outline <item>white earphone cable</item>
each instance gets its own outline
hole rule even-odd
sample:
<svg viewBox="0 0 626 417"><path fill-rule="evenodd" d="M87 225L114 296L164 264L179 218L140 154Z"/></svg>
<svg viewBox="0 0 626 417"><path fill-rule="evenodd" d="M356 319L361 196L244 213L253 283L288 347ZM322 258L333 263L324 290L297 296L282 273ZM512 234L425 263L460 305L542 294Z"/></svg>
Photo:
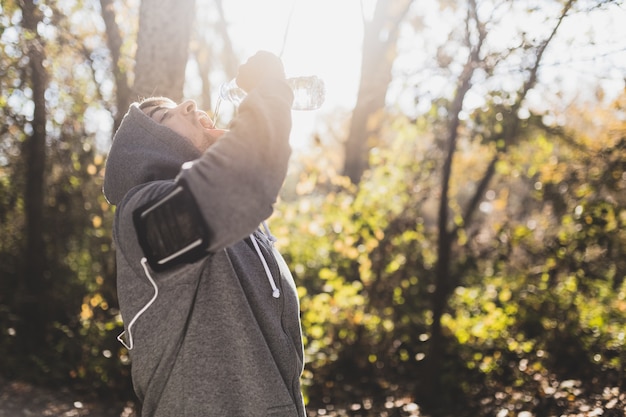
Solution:
<svg viewBox="0 0 626 417"><path fill-rule="evenodd" d="M141 261L142 266L144 270L146 276L150 282L154 289L154 294L152 298L146 303L142 309L138 311L128 325L127 330L122 332L117 338L120 343L129 350L132 350L134 346L132 335L132 327L136 321L154 302L158 296L158 287L156 283L152 277L148 269L147 264L147 260L144 256ZM126 333L128 333L128 344L124 341L123 336Z"/></svg>

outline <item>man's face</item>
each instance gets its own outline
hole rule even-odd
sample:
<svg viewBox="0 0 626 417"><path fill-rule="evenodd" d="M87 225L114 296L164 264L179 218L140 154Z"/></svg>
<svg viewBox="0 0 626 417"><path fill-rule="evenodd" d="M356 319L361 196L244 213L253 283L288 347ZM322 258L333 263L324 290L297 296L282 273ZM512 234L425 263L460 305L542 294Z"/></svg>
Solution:
<svg viewBox="0 0 626 417"><path fill-rule="evenodd" d="M187 100L177 105L172 101L163 101L153 106L147 107L142 109L146 114L158 123L164 125L187 139L198 149L203 152L216 142L219 137L225 132L220 129L216 129L213 122L206 112L197 109L196 103L192 100Z"/></svg>

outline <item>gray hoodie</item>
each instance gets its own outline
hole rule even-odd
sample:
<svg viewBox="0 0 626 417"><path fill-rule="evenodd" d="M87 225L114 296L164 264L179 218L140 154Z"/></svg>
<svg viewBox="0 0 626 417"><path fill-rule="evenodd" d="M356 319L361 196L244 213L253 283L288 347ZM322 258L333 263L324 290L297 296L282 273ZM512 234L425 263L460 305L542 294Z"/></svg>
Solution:
<svg viewBox="0 0 626 417"><path fill-rule="evenodd" d="M125 340L129 343L134 388L142 404L142 416L229 417L305 417L299 379L303 368L303 353L297 293L293 279L280 255L273 247L272 236L260 231L258 226L269 216L285 177L290 154L289 139L293 95L284 80L269 80L250 93L241 105L229 131L202 155L186 139L149 118L135 105L131 106L117 131L107 160L104 193L110 203L117 206L113 233L117 260L117 285L120 308L125 325ZM193 263L182 264L161 272L153 271L145 264L132 219L133 210L173 189L178 175L188 184L211 234L206 257Z"/></svg>

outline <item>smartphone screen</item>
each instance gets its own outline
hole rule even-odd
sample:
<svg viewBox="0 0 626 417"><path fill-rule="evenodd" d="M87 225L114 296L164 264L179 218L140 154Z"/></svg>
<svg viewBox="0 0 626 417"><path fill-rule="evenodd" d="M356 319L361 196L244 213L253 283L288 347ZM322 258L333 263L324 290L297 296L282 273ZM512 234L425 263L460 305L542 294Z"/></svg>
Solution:
<svg viewBox="0 0 626 417"><path fill-rule="evenodd" d="M155 270L162 270L176 264L195 261L204 256L209 236L207 227L193 196L184 183L179 183L175 189L166 195L141 207L134 212L134 222L139 242L150 265Z"/></svg>

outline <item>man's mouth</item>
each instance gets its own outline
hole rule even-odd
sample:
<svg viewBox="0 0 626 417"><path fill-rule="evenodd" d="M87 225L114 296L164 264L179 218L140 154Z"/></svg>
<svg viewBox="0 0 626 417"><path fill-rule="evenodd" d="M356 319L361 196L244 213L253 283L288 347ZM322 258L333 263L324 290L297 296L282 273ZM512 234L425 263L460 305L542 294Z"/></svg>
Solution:
<svg viewBox="0 0 626 417"><path fill-rule="evenodd" d="M200 111L199 113L198 111L199 118L198 116L198 121L204 129L208 129L207 130L215 128L214 124L208 115L204 112Z"/></svg>
<svg viewBox="0 0 626 417"><path fill-rule="evenodd" d="M199 116L198 121L203 128L207 131L208 135L214 139L218 139L227 131L223 129L219 129L215 128L215 125L208 115L202 111L197 112Z"/></svg>

